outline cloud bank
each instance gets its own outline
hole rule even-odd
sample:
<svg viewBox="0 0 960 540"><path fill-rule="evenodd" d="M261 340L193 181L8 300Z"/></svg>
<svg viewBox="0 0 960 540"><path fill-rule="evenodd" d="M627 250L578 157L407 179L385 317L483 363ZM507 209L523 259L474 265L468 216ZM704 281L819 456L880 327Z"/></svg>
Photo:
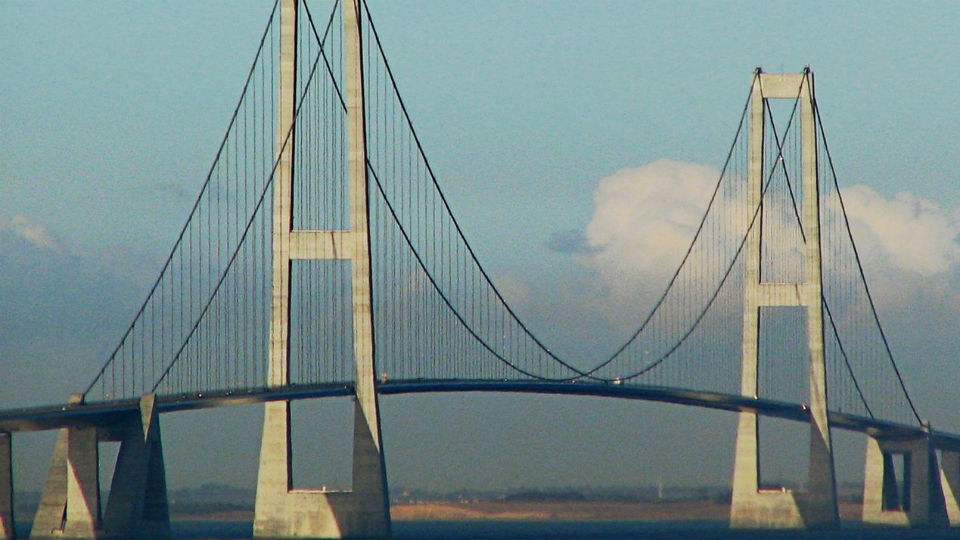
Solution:
<svg viewBox="0 0 960 540"><path fill-rule="evenodd" d="M949 274L960 265L960 222L955 212L949 211L936 202L918 197L908 192L901 192L888 199L865 185L855 185L842 191L856 242L872 267L888 266L893 270L922 278L927 278Z"/></svg>
<svg viewBox="0 0 960 540"><path fill-rule="evenodd" d="M550 239L549 246L556 251L574 254L578 261L594 271L604 302L612 307L644 303L662 290L693 237L720 173L712 167L667 159L661 159L639 167L623 169L601 180L594 191L594 213L584 229L559 232ZM876 299L881 304L901 304L916 294L941 296L944 291L960 287L960 214L936 202L903 191L889 198L866 185L855 185L841 190L854 238ZM960 305L960 297L952 300Z"/></svg>

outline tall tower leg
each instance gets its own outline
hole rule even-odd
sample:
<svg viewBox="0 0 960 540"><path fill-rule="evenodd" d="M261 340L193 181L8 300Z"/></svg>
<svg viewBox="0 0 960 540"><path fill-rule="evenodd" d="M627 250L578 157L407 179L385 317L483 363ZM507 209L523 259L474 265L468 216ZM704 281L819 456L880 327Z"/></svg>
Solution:
<svg viewBox="0 0 960 540"><path fill-rule="evenodd" d="M258 537L389 537L391 532L388 495L379 419L378 399L375 386L374 350L370 264L365 124L359 0L343 1L346 89L349 150L349 193L350 229L330 231L293 230L292 226L293 132L296 78L296 37L298 0L281 0L279 164L274 182L272 313L270 335L269 385L275 386L289 385L290 273L292 261L300 259L345 259L351 262L354 359L355 403L353 449L353 489L349 492L291 489L290 404L286 401L266 403L253 534Z"/></svg>
<svg viewBox="0 0 960 540"><path fill-rule="evenodd" d="M826 373L823 341L822 296L816 142L813 107L813 75L808 71L798 74L764 74L758 70L754 78L751 96L749 147L748 212L760 207L760 213L747 237L741 384L741 395L757 398L758 348L760 333L760 308L764 306L798 306L806 312L809 360L810 445L807 490L804 494L787 491L765 492L760 489L758 417L754 411L739 412L731 508L731 527L831 527L839 525L831 436L828 420ZM805 239L804 258L804 277L800 283L763 282L761 265L762 221L764 123L766 102L770 98L799 98L802 136L802 221Z"/></svg>

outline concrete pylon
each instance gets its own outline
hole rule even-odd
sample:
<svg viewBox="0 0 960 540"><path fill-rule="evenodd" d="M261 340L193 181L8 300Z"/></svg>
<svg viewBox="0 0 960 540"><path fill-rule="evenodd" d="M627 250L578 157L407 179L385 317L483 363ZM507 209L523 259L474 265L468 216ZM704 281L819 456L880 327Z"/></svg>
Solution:
<svg viewBox="0 0 960 540"><path fill-rule="evenodd" d="M68 427L60 429L54 450L54 454L31 531L30 538L93 538L103 535L100 523L99 461L97 427ZM80 403L80 395L73 395L69 403Z"/></svg>
<svg viewBox="0 0 960 540"><path fill-rule="evenodd" d="M949 525L947 494L951 494L953 510L956 511L956 502L944 481L946 479L929 436L888 438L868 435L866 449L863 496L862 519L865 524L876 525L895 525L919 527L945 527ZM900 466L901 480L897 480L895 459L903 459Z"/></svg>
<svg viewBox="0 0 960 540"><path fill-rule="evenodd" d="M760 213L747 237L741 378L741 395L752 398L758 397L758 348L760 333L760 309L764 306L794 306L806 308L809 361L809 378L810 442L807 490L803 493L787 490L765 491L760 490L758 419L757 412L745 411L739 412L731 507L731 526L737 528L776 528L831 527L839 525L831 436L827 412L827 393L823 338L822 297L817 152L813 105L813 75L809 70L796 74L766 74L758 69L754 76L750 101L749 136L748 212L760 207ZM765 178L763 146L767 99L799 99L802 146L802 221L805 238L803 281L794 284L762 281L761 256L762 191Z"/></svg>
<svg viewBox="0 0 960 540"><path fill-rule="evenodd" d="M353 486L350 492L328 492L320 490L291 489L290 405L288 401L266 403L254 521L254 537L389 537L391 532L388 497L375 378L370 263L363 77L361 56L360 9L359 0L343 1L346 94L347 104L350 229L328 231L292 230L293 131L296 79L296 37L298 0L281 0L280 77L280 112L277 175L274 180L272 305L270 337L269 386L289 385L290 269L293 260L349 260L351 264L355 382L353 466Z"/></svg>
<svg viewBox="0 0 960 540"><path fill-rule="evenodd" d="M13 511L14 507L13 488L12 453L12 438L10 432L0 432L0 540L9 540L15 538L14 516Z"/></svg>
<svg viewBox="0 0 960 540"><path fill-rule="evenodd" d="M170 534L170 524L162 446L155 394L147 394L140 399L140 414L132 418L118 429L117 438L121 442L103 520L104 536L111 538L168 538Z"/></svg>

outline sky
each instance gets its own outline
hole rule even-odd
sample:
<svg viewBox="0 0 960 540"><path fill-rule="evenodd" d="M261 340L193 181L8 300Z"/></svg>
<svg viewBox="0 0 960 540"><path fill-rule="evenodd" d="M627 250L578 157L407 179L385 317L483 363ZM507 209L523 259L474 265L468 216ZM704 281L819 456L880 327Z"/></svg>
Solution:
<svg viewBox="0 0 960 540"><path fill-rule="evenodd" d="M616 347L656 283L664 281L687 244L670 239L690 232L704 188L714 179L733 137L755 66L773 72L813 69L825 130L884 326L921 414L942 428L960 432L956 326L960 313L960 179L957 173L960 67L954 60L960 48L960 5L940 1L915 5L881 2L493 2L370 2L370 8L407 107L448 200L480 259L534 332L560 352L582 356ZM0 260L0 408L60 402L87 382L115 344L162 263L214 157L271 8L272 1L130 3L0 2ZM488 395L392 396L381 400L390 484L433 489L730 482L734 419L730 414L616 399ZM261 409L243 407L163 417L168 476L171 487L213 482L254 485ZM342 484L349 473L348 402L296 403L295 466L307 483ZM15 438L16 478L27 488L40 489L53 435L31 434ZM863 439L838 434L838 473L843 479L861 476ZM673 224L653 241L637 231ZM211 423L227 435L212 441L207 436ZM789 456L799 451L788 441L777 452ZM773 474L793 471L785 458ZM708 463L707 470L691 471L688 463Z"/></svg>

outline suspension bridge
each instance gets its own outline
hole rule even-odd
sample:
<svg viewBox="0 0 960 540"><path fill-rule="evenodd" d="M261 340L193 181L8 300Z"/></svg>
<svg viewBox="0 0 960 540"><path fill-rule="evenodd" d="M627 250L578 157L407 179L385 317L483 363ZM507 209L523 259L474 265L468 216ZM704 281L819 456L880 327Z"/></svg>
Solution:
<svg viewBox="0 0 960 540"><path fill-rule="evenodd" d="M707 208L662 294L619 346L596 358L565 358L553 352L518 316L480 261L450 208L406 108L368 8L359 0L340 0L330 12L312 12L305 2L279 0L272 10L220 147L161 270L110 356L67 403L0 411L0 537L14 538L11 440L20 431L58 430L59 434L31 537L168 537L169 515L160 425L161 413L264 402L264 418L254 523L257 537L387 537L391 530L378 397L386 394L487 391L599 396L662 402L734 412L738 418L730 521L733 527L836 527L839 520L831 428L866 435L863 518L867 523L946 526L960 523L960 435L936 431L921 422L884 333L854 242L815 96L813 72L752 74L738 124ZM292 489L290 401L335 396L354 397L353 485L350 491ZM803 491L765 489L759 471L761 417L786 419L810 425L808 477ZM101 440L121 442L108 500L100 501L98 444Z"/></svg>

